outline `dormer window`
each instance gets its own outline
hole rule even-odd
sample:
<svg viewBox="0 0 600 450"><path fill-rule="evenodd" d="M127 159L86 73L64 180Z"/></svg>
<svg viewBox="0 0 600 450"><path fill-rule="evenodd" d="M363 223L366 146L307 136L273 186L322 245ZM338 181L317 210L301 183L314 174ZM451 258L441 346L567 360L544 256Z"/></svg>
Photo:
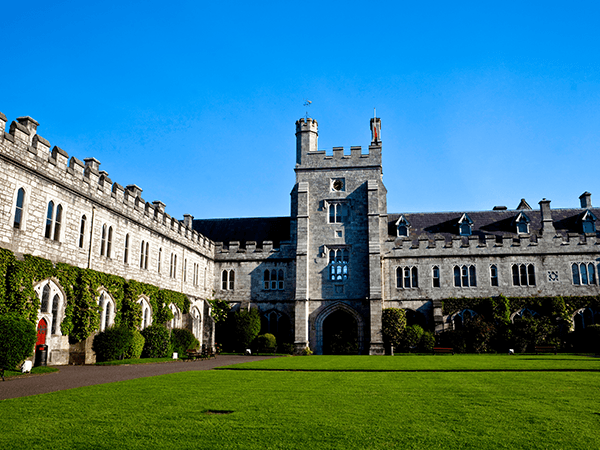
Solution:
<svg viewBox="0 0 600 450"><path fill-rule="evenodd" d="M472 228L473 222L466 213L462 215L458 222L459 232L460 236L470 236L472 233Z"/></svg>
<svg viewBox="0 0 600 450"><path fill-rule="evenodd" d="M405 218L402 214L398 220L397 220L395 224L397 228L397 236L400 237L407 237L409 236L409 232L410 224L406 218Z"/></svg>
<svg viewBox="0 0 600 450"><path fill-rule="evenodd" d="M515 224L517 234L529 234L529 226L530 220L527 215L521 212L517 215L517 216L514 221L514 226Z"/></svg>
<svg viewBox="0 0 600 450"><path fill-rule="evenodd" d="M595 233L596 231L595 221L597 220L593 213L591 211L587 210L586 210L582 217L582 232L586 234L589 233Z"/></svg>

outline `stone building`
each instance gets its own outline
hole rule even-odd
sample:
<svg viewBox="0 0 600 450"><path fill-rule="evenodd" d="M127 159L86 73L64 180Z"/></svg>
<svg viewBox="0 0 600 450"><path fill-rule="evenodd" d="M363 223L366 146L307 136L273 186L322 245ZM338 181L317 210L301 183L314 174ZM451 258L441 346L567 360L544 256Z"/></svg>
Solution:
<svg viewBox="0 0 600 450"><path fill-rule="evenodd" d="M503 294L508 296L597 295L600 251L596 222L600 212L592 207L590 193L581 194L579 208L551 210L549 200L542 199L536 212L523 199L514 211L499 206L488 212L388 213L382 174L381 119L371 119L371 143L365 151L360 147L336 148L330 153L318 149L318 123L309 118L296 121L296 181L291 193L291 216L270 218L195 219L187 214L182 221L169 217L162 202L146 203L138 186L114 184L95 158L76 159L37 134L38 123L29 117L19 117L6 132L6 117L0 113L1 210L0 245L18 255L28 254L133 279L185 294L191 300L191 312L184 314L175 307L171 326L189 327L204 344L213 345L214 335L207 299L214 295L231 303L235 308L258 309L262 319L262 332L273 332L280 341L293 343L298 351L308 346L317 353L334 352L332 336L351 328L361 354L383 354L381 320L383 308L398 307L410 310L409 318L438 332L453 328L465 312L444 316L440 300L455 297L473 298ZM61 319L67 300L57 280L40 280L35 289L43 303L37 318L49 328L50 363L67 363L74 348L56 325ZM102 328L111 324L116 306L107 292L98 291ZM146 299L139 299L146 313L142 327L150 323L153 317ZM600 321L599 311L591 311L587 321Z"/></svg>

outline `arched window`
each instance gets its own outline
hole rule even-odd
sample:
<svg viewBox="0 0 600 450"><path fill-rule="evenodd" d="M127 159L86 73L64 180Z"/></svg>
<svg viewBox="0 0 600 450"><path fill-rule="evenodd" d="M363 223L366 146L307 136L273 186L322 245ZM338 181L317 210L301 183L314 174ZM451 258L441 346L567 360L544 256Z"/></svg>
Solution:
<svg viewBox="0 0 600 450"><path fill-rule="evenodd" d="M141 242L140 253L140 258L139 267L142 268L144 267L144 261L145 241L142 240Z"/></svg>
<svg viewBox="0 0 600 450"><path fill-rule="evenodd" d="M111 253L112 241L113 230L112 227L109 227L108 232L107 242L106 255L109 259L111 257Z"/></svg>
<svg viewBox="0 0 600 450"><path fill-rule="evenodd" d="M269 290L270 286L270 270L265 270L264 275L264 282L263 284L264 290Z"/></svg>
<svg viewBox="0 0 600 450"><path fill-rule="evenodd" d="M41 304L41 312L47 313L50 312L49 307L50 289L50 285L46 284L43 289L42 293Z"/></svg>
<svg viewBox="0 0 600 450"><path fill-rule="evenodd" d="M332 281L344 281L348 279L349 273L348 267L349 263L349 253L347 249L343 248L339 248L337 249L331 249L329 252L329 279Z"/></svg>
<svg viewBox="0 0 600 450"><path fill-rule="evenodd" d="M278 270L278 288L279 290L283 290L284 288L284 273L282 269Z"/></svg>
<svg viewBox="0 0 600 450"><path fill-rule="evenodd" d="M176 279L177 277L177 256L175 253L173 256L173 278Z"/></svg>
<svg viewBox="0 0 600 450"><path fill-rule="evenodd" d="M227 269L222 271L222 290L234 290L235 282L235 273L233 269L229 269L228 271Z"/></svg>
<svg viewBox="0 0 600 450"><path fill-rule="evenodd" d="M490 268L490 282L491 286L498 286L498 273L497 266L495 265L491 265Z"/></svg>
<svg viewBox="0 0 600 450"><path fill-rule="evenodd" d="M52 319L51 334L57 334L58 324L58 318L59 320L58 314L60 299L60 298L57 293L53 298L52 303Z"/></svg>
<svg viewBox="0 0 600 450"><path fill-rule="evenodd" d="M572 263L571 268L572 268L573 282L574 285L593 285L597 284L596 279L596 273L594 263Z"/></svg>
<svg viewBox="0 0 600 450"><path fill-rule="evenodd" d="M157 270L159 274L161 270L161 264L162 252L162 248L159 248L157 264Z"/></svg>
<svg viewBox="0 0 600 450"><path fill-rule="evenodd" d="M435 287L439 288L440 286L440 271L438 266L433 266L432 269L432 286Z"/></svg>
<svg viewBox="0 0 600 450"><path fill-rule="evenodd" d="M184 283L187 282L187 258L184 258L183 271L183 281Z"/></svg>
<svg viewBox="0 0 600 450"><path fill-rule="evenodd" d="M15 229L20 229L22 224L24 208L24 203L25 191L22 187L18 190L15 208L15 212L13 225Z"/></svg>
<svg viewBox="0 0 600 450"><path fill-rule="evenodd" d="M397 287L407 289L414 288L418 288L418 269L415 267L398 267L396 270L396 275Z"/></svg>
<svg viewBox="0 0 600 450"><path fill-rule="evenodd" d="M106 240L107 228L105 223L102 228L101 236L101 240L100 255L103 256L105 255L106 244Z"/></svg>
<svg viewBox="0 0 600 450"><path fill-rule="evenodd" d="M148 269L149 250L149 242L146 242L145 254L144 259L144 269Z"/></svg>
<svg viewBox="0 0 600 450"><path fill-rule="evenodd" d="M99 330L103 331L114 323L114 315L115 311L114 302L110 296L107 293L103 292L100 296L98 301L100 313L100 323Z"/></svg>
<svg viewBox="0 0 600 450"><path fill-rule="evenodd" d="M55 241L59 241L60 237L61 224L62 220L62 206L59 204L56 209L56 214L54 224L54 238L53 238Z"/></svg>
<svg viewBox="0 0 600 450"><path fill-rule="evenodd" d="M461 266L454 266L454 281L455 287L477 287L476 276L476 267L473 265L463 265Z"/></svg>
<svg viewBox="0 0 600 450"><path fill-rule="evenodd" d="M148 301L143 297L136 302L141 305L142 311L142 316L141 329L144 329L152 324L152 312L151 307Z"/></svg>
<svg viewBox="0 0 600 450"><path fill-rule="evenodd" d="M86 217L84 214L81 219L80 225L79 240L78 244L79 248L83 248L84 247L85 235Z"/></svg>
<svg viewBox="0 0 600 450"><path fill-rule="evenodd" d="M513 284L515 286L536 286L535 273L535 268L533 264L513 264L511 270L512 270Z"/></svg>
<svg viewBox="0 0 600 450"><path fill-rule="evenodd" d="M129 234L127 234L125 238L124 258L124 263L126 264L128 263L129 249Z"/></svg>
<svg viewBox="0 0 600 450"><path fill-rule="evenodd" d="M203 285L205 289L207 286L207 270L208 272L207 266L205 266L204 273Z"/></svg>
<svg viewBox="0 0 600 450"><path fill-rule="evenodd" d="M45 231L45 237L49 239L51 237L52 227L52 223L54 211L54 203L55 202L51 201L48 203L47 214L46 224Z"/></svg>

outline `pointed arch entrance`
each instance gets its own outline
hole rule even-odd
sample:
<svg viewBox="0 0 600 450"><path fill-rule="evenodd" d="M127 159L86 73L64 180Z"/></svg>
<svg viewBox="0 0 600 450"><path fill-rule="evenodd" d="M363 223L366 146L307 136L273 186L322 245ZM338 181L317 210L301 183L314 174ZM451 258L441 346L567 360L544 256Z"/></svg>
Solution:
<svg viewBox="0 0 600 450"><path fill-rule="evenodd" d="M46 343L47 329L48 328L47 321L43 318L38 322L37 329L37 339L36 346L39 345L45 345Z"/></svg>
<svg viewBox="0 0 600 450"><path fill-rule="evenodd" d="M315 349L317 354L362 354L364 347L364 325L362 317L359 313L345 303L338 302L331 305L324 309L318 316L315 322L317 340Z"/></svg>

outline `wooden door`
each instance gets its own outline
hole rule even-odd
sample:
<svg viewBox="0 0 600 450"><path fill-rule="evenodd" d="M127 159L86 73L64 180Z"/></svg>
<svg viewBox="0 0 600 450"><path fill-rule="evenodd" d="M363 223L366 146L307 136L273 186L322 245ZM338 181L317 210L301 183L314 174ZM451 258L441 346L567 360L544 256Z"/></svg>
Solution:
<svg viewBox="0 0 600 450"><path fill-rule="evenodd" d="M37 328L37 339L36 346L39 345L43 345L46 343L47 327L47 322L43 317L39 322Z"/></svg>

